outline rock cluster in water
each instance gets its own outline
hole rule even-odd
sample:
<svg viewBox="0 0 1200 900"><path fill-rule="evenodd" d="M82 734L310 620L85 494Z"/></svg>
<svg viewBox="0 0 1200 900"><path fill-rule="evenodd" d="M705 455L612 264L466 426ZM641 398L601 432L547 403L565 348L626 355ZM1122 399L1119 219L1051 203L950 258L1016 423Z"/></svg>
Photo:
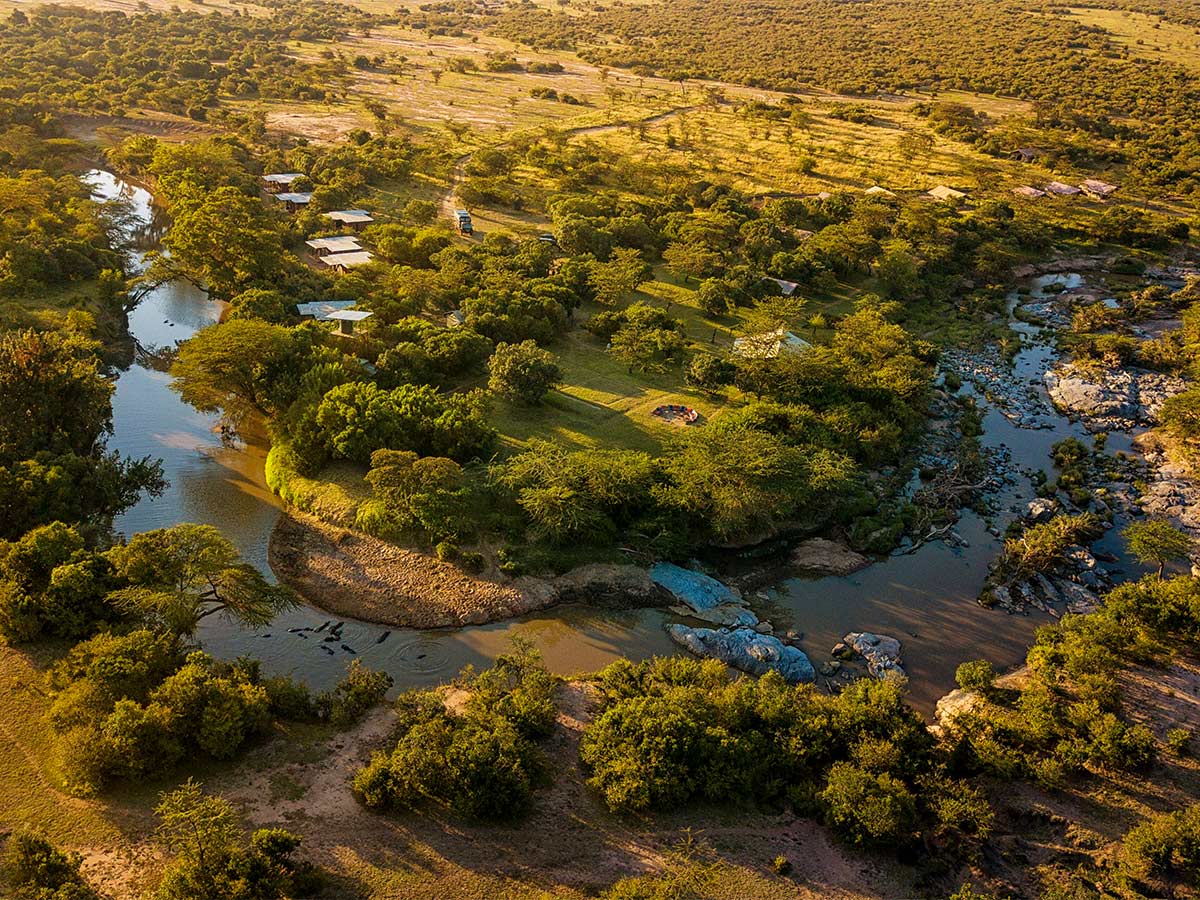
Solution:
<svg viewBox="0 0 1200 900"><path fill-rule="evenodd" d="M901 662L901 642L894 637L867 632L850 632L832 650L834 657L848 657L852 653L862 657L866 661L870 675L882 679L892 673L904 676L905 672Z"/></svg>
<svg viewBox="0 0 1200 900"><path fill-rule="evenodd" d="M762 634L753 628L745 627L712 629L706 628L693 628L679 623L666 626L667 633L673 641L697 656L716 659L734 668L759 677L771 671L778 672L788 683L808 683L815 680L816 673L806 654L802 651L769 634Z"/></svg>
<svg viewBox="0 0 1200 900"><path fill-rule="evenodd" d="M1093 432L1127 430L1143 425L1156 424L1158 412L1166 399L1187 389L1182 379L1167 374L1134 369L1085 371L1074 365L1064 365L1045 373L1045 383L1050 397L1064 413L1080 420L1087 429Z"/></svg>
<svg viewBox="0 0 1200 900"><path fill-rule="evenodd" d="M837 542L821 538L812 538L800 542L791 550L790 563L792 567L802 572L813 574L842 576L851 574L866 567L871 563L869 558Z"/></svg>
<svg viewBox="0 0 1200 900"><path fill-rule="evenodd" d="M1011 422L1018 427L1032 430L1051 429L1055 428L1054 413L1037 381L1022 381L1013 374L1011 367L996 348L968 351L951 347L942 353L941 364L945 370L955 372L964 382L968 382Z"/></svg>
<svg viewBox="0 0 1200 900"><path fill-rule="evenodd" d="M1101 604L1100 596L1112 585L1112 575L1099 564L1095 555L1086 547L1075 545L1064 551L1062 562L1049 571L1040 572L1025 580L1011 582L990 578L981 595L982 603L1011 612L1023 612L1034 607L1058 619L1063 612L1085 614L1095 611ZM1036 498L1027 505L1023 521L1029 526L1048 522L1063 509L1059 502L1049 498Z"/></svg>
<svg viewBox="0 0 1200 900"><path fill-rule="evenodd" d="M649 576L652 581L669 592L682 605L671 608L677 614L691 616L716 625L755 627L758 623L758 617L745 606L745 601L740 592L701 572L686 568L670 563L658 563L650 568Z"/></svg>

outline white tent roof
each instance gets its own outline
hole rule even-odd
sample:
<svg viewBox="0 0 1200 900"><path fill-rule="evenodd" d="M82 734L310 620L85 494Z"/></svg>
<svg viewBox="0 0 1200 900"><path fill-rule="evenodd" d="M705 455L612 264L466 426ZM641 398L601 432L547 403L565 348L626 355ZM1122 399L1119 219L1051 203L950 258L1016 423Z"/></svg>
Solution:
<svg viewBox="0 0 1200 900"><path fill-rule="evenodd" d="M1048 192L1060 195L1073 195L1081 193L1080 189L1071 185L1055 181L1046 184L1046 189Z"/></svg>
<svg viewBox="0 0 1200 900"><path fill-rule="evenodd" d="M336 236L313 239L305 242L307 246L314 250L325 250L335 253L358 251L362 250L357 238L350 236Z"/></svg>
<svg viewBox="0 0 1200 900"><path fill-rule="evenodd" d="M365 210L357 209L352 210L341 210L328 212L324 214L325 217L344 224L366 224L374 221L373 217Z"/></svg>
<svg viewBox="0 0 1200 900"><path fill-rule="evenodd" d="M1118 186L1094 179L1086 179L1079 186L1090 193L1106 196L1116 191Z"/></svg>
<svg viewBox="0 0 1200 900"><path fill-rule="evenodd" d="M303 317L311 316L320 321L328 320L334 314L354 306L356 301L347 300L345 301L317 301L297 304L298 314Z"/></svg>
<svg viewBox="0 0 1200 900"><path fill-rule="evenodd" d="M797 283L781 279L770 277L767 279L777 284L781 289L784 296L791 296L798 287Z"/></svg>
<svg viewBox="0 0 1200 900"><path fill-rule="evenodd" d="M303 177L303 173L275 173L273 174L266 174L261 177L267 183L286 185L299 178Z"/></svg>
<svg viewBox="0 0 1200 900"><path fill-rule="evenodd" d="M895 197L896 195L892 191L877 185L875 185L867 189L863 192L868 195L876 195L890 197Z"/></svg>
<svg viewBox="0 0 1200 900"><path fill-rule="evenodd" d="M332 313L325 318L332 320L358 322L370 317L374 314L370 311L354 310L347 309Z"/></svg>
<svg viewBox="0 0 1200 900"><path fill-rule="evenodd" d="M345 268L352 268L368 264L373 258L369 251L360 250L350 252L334 253L321 257L321 262L330 267L339 266Z"/></svg>
<svg viewBox="0 0 1200 900"><path fill-rule="evenodd" d="M304 205L311 202L312 194L307 192L302 193L292 192L286 192L273 195L282 202L288 202L299 205Z"/></svg>
<svg viewBox="0 0 1200 900"><path fill-rule="evenodd" d="M928 192L929 196L942 201L962 199L966 197L965 193L944 185L939 185Z"/></svg>

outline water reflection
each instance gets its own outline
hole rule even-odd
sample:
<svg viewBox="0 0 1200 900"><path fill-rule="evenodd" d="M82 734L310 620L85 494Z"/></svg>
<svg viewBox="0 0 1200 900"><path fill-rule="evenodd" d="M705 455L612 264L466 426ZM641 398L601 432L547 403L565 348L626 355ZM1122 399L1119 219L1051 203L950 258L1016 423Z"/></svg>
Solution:
<svg viewBox="0 0 1200 900"><path fill-rule="evenodd" d="M932 542L912 554L888 559L848 578L791 579L772 592L777 625L803 632L805 649L818 661L847 630L873 630L901 638L914 701L926 709L953 684L954 668L965 659L984 656L1003 668L1020 662L1039 618L985 611L974 602L999 544L976 514L966 513L956 529L969 543L965 549ZM328 631L315 631L334 617L303 605L256 632L239 629L215 616L204 622L199 638L212 653L229 658L248 653L262 660L266 671L300 676L317 689L333 684L353 657L392 674L400 687L431 685L452 675L464 664L486 665L508 646L512 634L527 638L540 648L552 670L562 674L594 670L620 656L637 659L675 652L662 627L667 614L657 610L609 611L573 606L486 626L436 631L393 630L355 621L346 622L337 640L327 641ZM170 487L160 499L144 500L117 520L116 527L127 534L186 521L217 525L252 563L267 571L267 543L279 513L278 502L264 484L265 442L254 438L231 445L221 439L218 416L197 412L169 389L169 376L137 361L116 380L112 447L132 456L162 457ZM130 317L130 331L143 348L168 348L218 319L219 307L193 286L175 282L153 291ZM1010 448L1017 467L1049 468L1051 444L1070 434L1086 439L1082 429L1055 415L1053 430L1020 430L991 407L984 417L985 445ZM1037 328L1017 323L1022 343L1013 377L1039 383L1051 350L1037 342ZM99 196L112 197L124 192L151 236L159 232L149 194L96 172L90 180ZM1030 498L1031 488L1024 482L1000 499L1005 509ZM1071 282L1061 275L1033 283L1035 291L1051 281ZM1118 550L1111 536L1104 541L1105 549ZM1127 444L1109 442L1114 452ZM999 518L1001 528L1012 514Z"/></svg>

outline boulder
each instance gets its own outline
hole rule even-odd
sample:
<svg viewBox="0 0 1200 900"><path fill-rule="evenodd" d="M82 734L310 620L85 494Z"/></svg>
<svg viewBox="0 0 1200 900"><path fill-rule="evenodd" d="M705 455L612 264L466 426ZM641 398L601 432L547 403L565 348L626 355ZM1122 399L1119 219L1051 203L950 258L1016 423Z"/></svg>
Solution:
<svg viewBox="0 0 1200 900"><path fill-rule="evenodd" d="M816 673L808 658L801 650L785 644L774 636L760 634L751 628L693 628L680 624L666 625L667 633L673 641L697 656L717 659L734 668L752 675L760 676L774 670L790 683L807 683L815 680Z"/></svg>
<svg viewBox="0 0 1200 900"><path fill-rule="evenodd" d="M1175 376L1133 369L1109 370L1093 374L1069 365L1046 372L1044 378L1047 390L1054 403L1062 410L1081 419L1090 430L1126 430L1136 426L1156 424L1158 412L1166 399L1184 390L1187 384Z"/></svg>
<svg viewBox="0 0 1200 900"><path fill-rule="evenodd" d="M959 689L955 689L938 700L935 710L936 724L929 727L936 734L940 734L942 730L951 726L957 717L974 711L983 704L984 698L976 692Z"/></svg>
<svg viewBox="0 0 1200 900"><path fill-rule="evenodd" d="M1062 597L1059 591L1051 581L1044 574L1038 573L1035 577L1037 585L1046 601L1050 603L1057 603L1062 601Z"/></svg>
<svg viewBox="0 0 1200 900"><path fill-rule="evenodd" d="M759 621L753 612L745 608L743 599L740 593L706 574L669 563L656 563L648 573L652 582L671 593L682 605L681 614L694 616L710 623L725 626L754 626Z"/></svg>
<svg viewBox="0 0 1200 900"><path fill-rule="evenodd" d="M797 544L791 552L790 559L791 566L804 572L825 575L847 575L870 565L870 559L837 542L821 538L812 538Z"/></svg>
<svg viewBox="0 0 1200 900"><path fill-rule="evenodd" d="M1099 597L1094 593L1083 586L1072 582L1062 582L1061 591L1066 601L1067 611L1077 615L1085 615L1096 611L1101 605Z"/></svg>
<svg viewBox="0 0 1200 900"><path fill-rule="evenodd" d="M1029 521L1036 524L1047 522L1052 518L1058 510L1059 506L1056 500L1048 498L1036 498L1028 503L1026 509L1024 517Z"/></svg>
<svg viewBox="0 0 1200 900"><path fill-rule="evenodd" d="M843 639L843 643L854 650L867 661L869 671L875 678L883 678L890 672L895 672L901 675L905 674L900 660L901 642L893 637L869 633L849 633Z"/></svg>

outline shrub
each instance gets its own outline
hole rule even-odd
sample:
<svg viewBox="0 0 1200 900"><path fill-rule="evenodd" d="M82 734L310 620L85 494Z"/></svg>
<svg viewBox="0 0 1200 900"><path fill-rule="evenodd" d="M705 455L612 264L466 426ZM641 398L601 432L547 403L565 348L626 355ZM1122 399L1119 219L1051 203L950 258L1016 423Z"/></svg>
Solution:
<svg viewBox="0 0 1200 900"><path fill-rule="evenodd" d="M543 757L531 738L546 735L556 715L550 696L554 681L530 647L518 645L514 652L498 658L496 667L477 676L469 669L464 672L462 682L472 695L459 715L450 715L439 696L429 692L411 692L401 695L396 704L398 741L389 752L376 753L369 764L357 773L353 783L356 796L369 807L411 809L430 802L442 804L470 817L489 820L511 819L526 812L535 786L545 774Z"/></svg>
<svg viewBox="0 0 1200 900"><path fill-rule="evenodd" d="M961 663L956 670L956 682L961 689L981 693L987 693L993 686L995 675L994 669L989 661L980 659Z"/></svg>
<svg viewBox="0 0 1200 900"><path fill-rule="evenodd" d="M1192 735L1190 729L1180 728L1175 728L1168 731L1165 742L1168 749L1172 754L1181 757L1189 755Z"/></svg>
<svg viewBox="0 0 1200 900"><path fill-rule="evenodd" d="M691 358L685 370L685 382L713 394L733 383L737 367L729 360L707 353L699 353Z"/></svg>
<svg viewBox="0 0 1200 900"><path fill-rule="evenodd" d="M1130 830L1125 836L1121 867L1127 875L1138 879L1195 885L1200 882L1200 804L1194 804L1182 810L1172 813L1157 814Z"/></svg>
<svg viewBox="0 0 1200 900"><path fill-rule="evenodd" d="M459 565L466 571L473 574L481 573L486 568L486 561L483 555L477 552L471 551L462 553Z"/></svg>
<svg viewBox="0 0 1200 900"><path fill-rule="evenodd" d="M333 689L318 696L316 705L321 717L339 728L349 727L362 719L370 708L382 702L393 683L392 677L386 673L369 670L356 658L348 665L347 674Z"/></svg>
<svg viewBox="0 0 1200 900"><path fill-rule="evenodd" d="M915 799L905 784L887 773L873 774L848 762L837 762L831 768L820 796L828 823L844 837L854 843L892 845L907 842L912 836L916 821Z"/></svg>
<svg viewBox="0 0 1200 900"><path fill-rule="evenodd" d="M278 718L294 721L307 721L317 718L318 712L315 702L308 687L303 683L286 676L275 676L262 679L260 683L266 693L271 714Z"/></svg>
<svg viewBox="0 0 1200 900"><path fill-rule="evenodd" d="M0 878L17 893L13 896L35 900L90 900L97 895L84 882L80 873L81 857L77 854L64 853L40 835L28 830L14 832L9 838L0 865Z"/></svg>

